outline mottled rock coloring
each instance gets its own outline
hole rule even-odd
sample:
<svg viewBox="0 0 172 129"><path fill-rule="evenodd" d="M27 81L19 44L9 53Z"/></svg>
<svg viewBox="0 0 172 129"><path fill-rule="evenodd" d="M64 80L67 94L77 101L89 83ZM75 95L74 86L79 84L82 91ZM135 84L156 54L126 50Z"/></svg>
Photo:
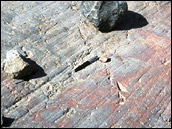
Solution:
<svg viewBox="0 0 172 129"><path fill-rule="evenodd" d="M84 16L88 18L88 19L98 30L103 31L108 31L112 30L117 23L123 18L128 9L127 2L123 1L82 1L80 6L80 10Z"/></svg>

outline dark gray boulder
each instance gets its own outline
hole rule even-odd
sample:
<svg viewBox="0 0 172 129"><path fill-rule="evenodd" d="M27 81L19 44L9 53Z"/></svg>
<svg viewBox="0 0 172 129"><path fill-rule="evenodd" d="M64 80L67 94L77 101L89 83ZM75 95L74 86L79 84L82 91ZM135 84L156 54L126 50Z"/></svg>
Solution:
<svg viewBox="0 0 172 129"><path fill-rule="evenodd" d="M127 2L123 1L82 1L80 6L80 10L83 15L88 18L88 19L98 30L103 31L108 31L112 30L117 23L123 18L125 14L128 10Z"/></svg>

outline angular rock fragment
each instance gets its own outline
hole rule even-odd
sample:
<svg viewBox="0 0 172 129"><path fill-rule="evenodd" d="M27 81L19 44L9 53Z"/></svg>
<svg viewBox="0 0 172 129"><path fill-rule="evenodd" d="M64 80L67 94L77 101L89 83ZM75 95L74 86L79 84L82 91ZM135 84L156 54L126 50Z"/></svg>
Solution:
<svg viewBox="0 0 172 129"><path fill-rule="evenodd" d="M126 99L127 98L120 93L122 92L118 92L118 94L120 101L119 99L119 104L122 105L125 103Z"/></svg>
<svg viewBox="0 0 172 129"><path fill-rule="evenodd" d="M108 56L106 55L104 55L100 57L99 60L100 61L104 63L108 62L112 59L108 58Z"/></svg>
<svg viewBox="0 0 172 129"><path fill-rule="evenodd" d="M103 63L107 62L108 58L107 59L107 55L102 55L104 56L100 57L99 61L103 62Z"/></svg>
<svg viewBox="0 0 172 129"><path fill-rule="evenodd" d="M31 74L33 72L33 68L31 66L27 61L26 63L26 58L20 54L17 50L11 50L9 51L8 51L6 55L6 59L4 61L3 66L3 70L9 75L13 78L18 79Z"/></svg>
<svg viewBox="0 0 172 129"><path fill-rule="evenodd" d="M120 91L124 92L129 93L125 87L126 86L124 86L119 82L117 82L117 85Z"/></svg>
<svg viewBox="0 0 172 129"><path fill-rule="evenodd" d="M80 10L83 15L88 18L88 19L98 30L103 31L108 31L112 30L115 25L123 18L128 9L127 3L124 1L82 1L80 6Z"/></svg>

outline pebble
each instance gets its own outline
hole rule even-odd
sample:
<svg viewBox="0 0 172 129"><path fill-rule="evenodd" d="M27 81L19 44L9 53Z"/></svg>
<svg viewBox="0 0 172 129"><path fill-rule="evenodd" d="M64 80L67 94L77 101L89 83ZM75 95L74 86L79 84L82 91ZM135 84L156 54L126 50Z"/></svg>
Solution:
<svg viewBox="0 0 172 129"><path fill-rule="evenodd" d="M102 55L104 56L100 57L99 61L104 62L102 63L106 63L107 62L109 58L108 59L107 55Z"/></svg>

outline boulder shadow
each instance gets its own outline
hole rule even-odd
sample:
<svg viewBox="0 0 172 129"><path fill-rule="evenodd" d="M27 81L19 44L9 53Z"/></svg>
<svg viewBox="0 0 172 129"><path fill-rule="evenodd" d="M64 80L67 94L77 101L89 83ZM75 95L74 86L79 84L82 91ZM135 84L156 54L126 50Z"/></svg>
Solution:
<svg viewBox="0 0 172 129"><path fill-rule="evenodd" d="M127 11L125 15L115 26L111 31L101 31L102 33L106 33L114 31L130 30L131 29L144 27L144 26L148 25L148 22L142 15L132 11Z"/></svg>
<svg viewBox="0 0 172 129"><path fill-rule="evenodd" d="M3 120L3 125L2 123L1 127L10 127L12 123L13 123L15 119L11 118L8 118L3 116L2 118Z"/></svg>
<svg viewBox="0 0 172 129"><path fill-rule="evenodd" d="M140 28L145 26L148 25L148 22L142 15L132 11L127 11L123 19L118 23L116 25L112 30L112 31L117 30L128 30L136 28Z"/></svg>
<svg viewBox="0 0 172 129"><path fill-rule="evenodd" d="M27 62L28 64L29 62L29 65L33 68L33 72L29 75L25 76L19 79L26 81L30 81L29 80L43 77L47 75L44 71L45 70L41 67L34 61L28 58L24 58L23 56L23 60Z"/></svg>

